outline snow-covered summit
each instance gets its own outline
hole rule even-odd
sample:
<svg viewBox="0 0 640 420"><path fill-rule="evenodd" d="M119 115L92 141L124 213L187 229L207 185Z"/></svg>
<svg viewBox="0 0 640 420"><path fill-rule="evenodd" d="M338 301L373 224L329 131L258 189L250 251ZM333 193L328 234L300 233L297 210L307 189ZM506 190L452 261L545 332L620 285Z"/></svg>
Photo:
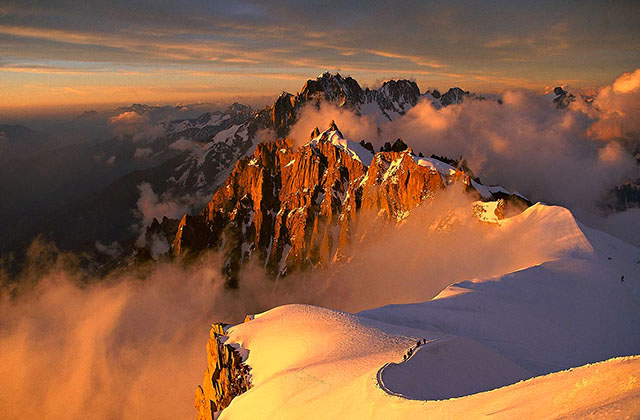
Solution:
<svg viewBox="0 0 640 420"><path fill-rule="evenodd" d="M364 419L387 418L438 418L483 417L490 413L497 418L566 416L580 418L593 411L607 418L633 416L640 407L640 357L640 312L640 268L636 262L640 249L580 225L566 209L538 204L492 228L506 245L500 257L509 260L508 245L516 241L524 247L538 247L540 259L516 271L505 271L489 277L474 278L447 286L436 298L420 303L390 305L353 314L307 305L286 305L255 316L249 321L226 330L225 343L242 349L252 376L252 388L233 400L218 418L347 418Z"/></svg>
<svg viewBox="0 0 640 420"><path fill-rule="evenodd" d="M316 128L312 134L319 133L307 143L312 146L316 146L320 142L328 142L346 152L352 158L359 161L366 166L370 166L374 155L372 151L367 149L358 143L344 138L334 121L332 121L329 128L320 134Z"/></svg>

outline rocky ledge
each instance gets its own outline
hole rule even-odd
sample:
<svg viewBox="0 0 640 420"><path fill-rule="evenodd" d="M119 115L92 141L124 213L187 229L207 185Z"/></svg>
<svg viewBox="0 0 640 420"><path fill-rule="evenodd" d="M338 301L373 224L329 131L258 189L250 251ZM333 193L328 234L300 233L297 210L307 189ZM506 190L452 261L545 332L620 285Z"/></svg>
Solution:
<svg viewBox="0 0 640 420"><path fill-rule="evenodd" d="M198 420L212 420L218 417L220 411L227 407L235 397L245 392L251 388L251 377L248 366L244 364L245 357L241 354L241 350L224 342L228 339L225 333L228 324L218 323L212 325L209 339L206 346L207 352L207 365L202 384L196 388L195 401L194 400Z"/></svg>

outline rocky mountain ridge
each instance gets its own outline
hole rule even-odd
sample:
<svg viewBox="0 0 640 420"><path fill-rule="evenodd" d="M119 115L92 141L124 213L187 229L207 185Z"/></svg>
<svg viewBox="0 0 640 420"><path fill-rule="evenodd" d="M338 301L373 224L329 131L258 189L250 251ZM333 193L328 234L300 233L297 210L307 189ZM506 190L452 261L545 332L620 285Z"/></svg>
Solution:
<svg viewBox="0 0 640 420"><path fill-rule="evenodd" d="M240 159L225 182L199 214L192 216L186 213L180 221L173 237L167 234L175 220L155 221L146 234L161 236L171 243L171 255L176 258L185 258L209 249L222 251L225 256L225 272L232 286L237 283L236 276L243 264L251 258L258 258L272 275L284 275L289 271L325 266L344 258L353 239L352 234L364 213L386 221L398 222L406 218L415 207L452 185L457 185L481 199L490 200L505 199L527 205L527 200L500 187L485 187L463 170L437 159L417 156L400 140L385 150L375 153L364 142L356 143L345 139L333 121L330 128L321 133L316 129L307 145L295 149L291 140L284 139L258 144L252 155Z"/></svg>
<svg viewBox="0 0 640 420"><path fill-rule="evenodd" d="M458 103L467 98L483 99L456 87L442 94L436 91L421 93L416 83L408 80L389 80L376 89L361 87L355 79L325 72L315 79L308 80L297 95L283 93L270 105L258 110L236 103L223 111L207 111L194 118L171 120L163 123L164 137L147 145L132 144L128 154L107 153L104 159L115 156L115 166L121 165L129 160L135 161L134 153L142 152L151 153L145 159L151 163L124 175L120 174L96 191L82 195L82 199L66 200L63 208L52 209L39 219L34 217L30 225L22 223L17 240L10 236L4 248L9 249L27 246L32 237L41 234L65 249L81 249L95 252L95 241L105 243L120 242L126 250L138 235L137 203L140 198L139 185L147 182L161 201L170 201L192 211L202 208L225 180L238 160L252 152L256 144L273 133L278 137L285 137L303 107L309 104L316 106L327 103L352 110L362 115L373 115L379 124L396 118L406 112L420 100L429 100L436 108ZM117 111L139 113L144 116L150 115L149 121L154 124L163 116L177 112L173 107L152 108L138 103ZM121 144L131 143L114 139L112 143ZM109 203L108 212L104 205L105 201Z"/></svg>
<svg viewBox="0 0 640 420"><path fill-rule="evenodd" d="M326 72L316 79L307 81L299 93L295 95L284 92L270 105L258 110L253 110L247 106L235 103L224 112L218 113L205 113L196 119L174 121L167 124L168 135L175 138L188 138L202 144L192 148L182 161L178 161L167 176L166 185L158 188L161 192L165 190L176 197L183 194L210 196L224 180L237 160L248 152L260 139L260 134L269 131L280 137L286 136L290 128L297 120L298 114L302 107L308 103L318 105L323 102L350 109L363 114L374 114L378 117L390 120L404 113L417 103L420 93L414 81L402 80L385 82L378 90L364 89L352 78Z"/></svg>
<svg viewBox="0 0 640 420"><path fill-rule="evenodd" d="M252 110L240 104L233 104L225 113L213 114L204 114L197 119L176 121L166 125L173 134L186 133L200 139L210 136L207 141L192 149L181 159L175 160L171 168L163 168L165 180L164 185L154 186L154 191L172 196L210 197L224 181L237 161L251 151L261 138L261 133L273 132L278 137L286 137L291 126L297 121L300 110L307 104L318 106L323 103L330 103L340 107L352 110L361 115L373 115L380 122L392 120L403 114L416 104L421 96L419 88L415 82L407 80L388 80L378 89L362 88L355 79L325 72L315 79L308 80L297 95L284 92L270 105L260 110ZM207 202L199 201L202 206ZM154 175L154 179L162 178Z"/></svg>

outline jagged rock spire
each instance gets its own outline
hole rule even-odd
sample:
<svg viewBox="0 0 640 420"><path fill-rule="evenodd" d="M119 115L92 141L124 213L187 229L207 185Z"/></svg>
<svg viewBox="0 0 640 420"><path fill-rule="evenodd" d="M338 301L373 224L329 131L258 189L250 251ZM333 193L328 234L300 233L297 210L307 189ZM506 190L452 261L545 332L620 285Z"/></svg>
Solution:
<svg viewBox="0 0 640 420"><path fill-rule="evenodd" d="M344 138L344 137L341 132L337 126L337 125L333 119L330 124L329 129L331 131L336 131L340 136L340 137Z"/></svg>
<svg viewBox="0 0 640 420"><path fill-rule="evenodd" d="M495 196L485 187L474 187L468 174L439 158L417 161L402 139L386 143L383 151L370 158L365 165L361 159L364 155L355 153L353 148L327 140L339 130L334 120L329 126L332 131L319 134L320 141L308 147L294 149L293 140L283 139L258 144L252 156L242 158L222 186L198 216L185 216L175 230L172 253L175 257L196 256L203 250L224 248L227 258L223 270L231 287L238 286L238 272L253 254L273 276L281 276L290 270L305 270L311 267L325 266L346 256L351 242L352 223L362 211L378 215L382 211L390 220L401 220L419 204L454 182L460 182L468 189L474 188L485 197L521 200L513 195ZM364 141L360 145L372 152L373 146ZM229 235L234 238L233 242L224 240ZM330 228L320 229L321 224Z"/></svg>
<svg viewBox="0 0 640 420"><path fill-rule="evenodd" d="M312 140L320 135L320 132L318 127L315 127L313 131L311 132L310 136L310 140Z"/></svg>
<svg viewBox="0 0 640 420"><path fill-rule="evenodd" d="M385 142L385 143L380 149L381 152L400 152L405 150L410 149L404 141L400 138L399 138L392 144L389 142Z"/></svg>

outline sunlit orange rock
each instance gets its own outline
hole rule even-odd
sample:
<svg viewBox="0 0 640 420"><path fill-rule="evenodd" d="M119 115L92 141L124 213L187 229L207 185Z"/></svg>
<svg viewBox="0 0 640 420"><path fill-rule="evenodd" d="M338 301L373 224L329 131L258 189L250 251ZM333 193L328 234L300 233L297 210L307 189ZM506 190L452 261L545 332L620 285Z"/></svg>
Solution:
<svg viewBox="0 0 640 420"><path fill-rule="evenodd" d="M248 367L243 364L242 358L238 351L231 346L223 343L225 324L218 323L211 326L210 337L206 345L207 353L207 365L202 384L197 387L194 402L198 420L212 420L216 412L220 411L228 406L233 398L247 391L252 386Z"/></svg>
<svg viewBox="0 0 640 420"><path fill-rule="evenodd" d="M462 184L466 190L472 190L470 176L463 171L440 162L448 168L446 173L441 173L431 164L420 164L410 148L399 139L375 155L364 147L357 150L367 156L360 156L347 148L337 126L333 122L328 130L322 133L317 129L312 133L313 141L295 150L291 140L280 140L258 144L253 154L238 161L229 177L198 216L184 216L179 225L171 252L177 257L210 249L220 250L224 255L224 270L232 286L236 284L239 268L251 257L258 258L271 274L283 275L290 271L328 265L344 256L345 251L352 240L353 224L363 212L388 221L401 221L416 207L453 183Z"/></svg>

